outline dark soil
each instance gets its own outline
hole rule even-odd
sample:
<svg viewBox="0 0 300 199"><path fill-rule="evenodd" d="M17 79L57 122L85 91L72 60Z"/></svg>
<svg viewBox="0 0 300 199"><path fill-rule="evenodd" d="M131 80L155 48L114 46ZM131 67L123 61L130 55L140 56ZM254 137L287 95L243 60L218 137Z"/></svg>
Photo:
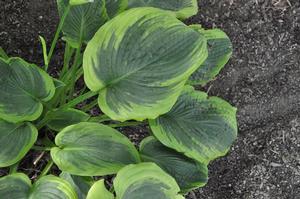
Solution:
<svg viewBox="0 0 300 199"><path fill-rule="evenodd" d="M299 0L209 0L200 2L200 11L198 15L188 20L188 24L197 23L207 28L218 27L228 33L234 45L234 55L219 77L208 86L210 95L220 96L238 107L239 137L228 156L220 159L210 164L210 179L206 187L189 194L187 198L196 199L300 199L300 4ZM43 35L47 41L51 41L58 19L54 0L0 0L0 46L7 50L8 54L12 56L20 56L27 60L42 65L42 54L37 35ZM61 43L58 52L52 63L53 73L60 64L60 58L63 47ZM125 130L134 140L138 139L134 132L144 132L142 128L130 129Z"/></svg>

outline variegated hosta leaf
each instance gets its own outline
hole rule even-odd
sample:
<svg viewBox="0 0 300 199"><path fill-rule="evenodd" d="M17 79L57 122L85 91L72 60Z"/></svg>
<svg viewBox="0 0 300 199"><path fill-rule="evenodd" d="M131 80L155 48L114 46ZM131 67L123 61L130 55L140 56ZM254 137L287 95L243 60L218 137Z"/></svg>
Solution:
<svg viewBox="0 0 300 199"><path fill-rule="evenodd" d="M80 122L85 122L91 117L87 114L79 110L71 108L67 108L69 109L58 110L51 112L48 113L47 117L51 118L48 124L46 125L51 129L57 131L59 131L68 126L79 123Z"/></svg>
<svg viewBox="0 0 300 199"><path fill-rule="evenodd" d="M153 7L171 11L175 13L177 17L181 19L185 19L192 16L197 14L198 10L198 5L197 0L128 0L128 6L129 8L142 7Z"/></svg>
<svg viewBox="0 0 300 199"><path fill-rule="evenodd" d="M161 116L154 120L150 120L150 126L154 134L160 142L167 146L185 154L187 156L203 163L208 163L209 161L226 154L230 148L237 135L236 108L232 107L229 103L217 97L210 97L208 98L206 93L194 90L193 87L187 86L170 112Z"/></svg>
<svg viewBox="0 0 300 199"><path fill-rule="evenodd" d="M26 199L28 198L31 187L31 182L29 178L24 174L20 173L16 173L8 176L2 177L0 179L0 197L4 199Z"/></svg>
<svg viewBox="0 0 300 199"><path fill-rule="evenodd" d="M185 198L177 193L181 190L180 189L175 180L154 163L139 163L141 164L127 166L119 171L114 181L114 186L116 194L116 199L183 199Z"/></svg>
<svg viewBox="0 0 300 199"><path fill-rule="evenodd" d="M115 120L123 121L132 119L137 120L143 120L147 118L153 119L162 114L168 112L175 103L183 88L186 81L189 77L203 62L207 58L206 40L201 34L170 15L165 11L154 8L136 8L124 12L112 19L99 29L94 38L90 41L84 54L84 75L87 86L93 91L99 91L99 105L104 113Z"/></svg>
<svg viewBox="0 0 300 199"><path fill-rule="evenodd" d="M33 184L33 185L30 192L30 199L58 199L76 199L78 198L76 192L71 185L67 181L55 176L49 175L41 178Z"/></svg>
<svg viewBox="0 0 300 199"><path fill-rule="evenodd" d="M32 121L37 119L41 114L43 110L42 102L49 101L53 96L55 92L54 84L52 78L45 72L36 66L32 64L30 64L19 58L12 58L6 61L0 58L0 118L10 122L16 123L24 121Z"/></svg>
<svg viewBox="0 0 300 199"><path fill-rule="evenodd" d="M108 15L110 19L111 18L115 16L123 11L127 8L128 4L128 0L105 0L105 4L107 15Z"/></svg>
<svg viewBox="0 0 300 199"><path fill-rule="evenodd" d="M38 133L37 129L31 124L29 123L18 124L10 123L0 119L0 167L6 167L14 164L23 158L33 145L37 139Z"/></svg>
<svg viewBox="0 0 300 199"><path fill-rule="evenodd" d="M96 182L95 182L91 189L89 191L86 199L114 199L114 195L106 189L104 182L104 180L100 180Z"/></svg>
<svg viewBox="0 0 300 199"><path fill-rule="evenodd" d="M178 152L163 145L157 140L153 137L148 137L141 142L140 148L141 156L143 161L154 162L172 176L174 177L180 187L182 192L186 192L190 190L195 188L202 187L207 183L208 177L208 170L207 165L201 163L189 158Z"/></svg>
<svg viewBox="0 0 300 199"><path fill-rule="evenodd" d="M68 182L64 180L54 176L49 175L43 177L37 181L32 185L30 179L24 174L20 173L16 173L8 176L2 177L0 180L0 198L11 199L55 199L77 199L76 193Z"/></svg>
<svg viewBox="0 0 300 199"><path fill-rule="evenodd" d="M204 35L207 40L208 44L208 57L199 69L193 73L189 80L189 83L195 85L201 85L203 86L216 77L229 60L232 54L233 49L232 44L228 36L222 30L218 29L205 30L201 28L201 27L197 25L193 25L194 28Z"/></svg>
<svg viewBox="0 0 300 199"><path fill-rule="evenodd" d="M64 34L64 38L71 46L76 48L79 47L80 41L87 42L92 38L101 25L103 25L106 21L108 19L105 11L104 0L95 0L83 4L71 6L70 10L64 22L62 30ZM59 11L59 15L62 17L68 6L69 0L57 0L58 9Z"/></svg>
<svg viewBox="0 0 300 199"><path fill-rule="evenodd" d="M93 178L91 177L84 177L72 175L68 173L64 172L63 171L60 175L60 179L61 178L69 182L70 184L76 192L78 197L78 199L86 199L88 193L90 189L94 182Z"/></svg>
<svg viewBox="0 0 300 199"><path fill-rule="evenodd" d="M115 173L125 166L132 163L136 163L140 161L139 155L133 144L129 141L127 137L123 135L116 130L110 127L101 124L85 122L81 123L64 128L55 138L55 142L58 147L52 148L51 155L54 161L61 170L75 175L86 176L106 175Z"/></svg>

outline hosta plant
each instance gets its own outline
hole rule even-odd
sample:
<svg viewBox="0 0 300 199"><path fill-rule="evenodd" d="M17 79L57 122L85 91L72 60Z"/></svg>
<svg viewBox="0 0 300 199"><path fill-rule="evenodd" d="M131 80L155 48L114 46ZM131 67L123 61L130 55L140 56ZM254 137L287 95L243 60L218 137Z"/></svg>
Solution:
<svg viewBox="0 0 300 199"><path fill-rule="evenodd" d="M227 153L237 135L236 108L218 97L210 97L204 92L195 90L193 86L198 85L204 86L216 76L228 61L232 52L231 42L225 33L218 29L207 30L198 25L186 25L181 20L196 14L198 9L196 0L167 0L163 1L117 0L56 0L61 20L51 46L47 48L45 39L40 36L44 57L44 66L37 66L27 62L20 58L10 57L0 48L0 167L9 169L9 174L0 177L0 198L24 199L22 198L38 199L42 198L83 199L182 199L187 192L205 185L208 179L208 164L213 160ZM40 150L42 155L50 154L47 165L43 164L44 169L33 176L28 176L20 171L26 171L20 165L30 150ZM62 67L57 77L51 77L47 72L52 65L51 58L60 35L65 43L65 50ZM149 135L136 146L123 134L119 131L121 127L135 125L149 126ZM98 106L101 110L101 115L90 115L91 110ZM75 85L83 78L86 86L80 87ZM112 183L107 184L107 175Z"/></svg>

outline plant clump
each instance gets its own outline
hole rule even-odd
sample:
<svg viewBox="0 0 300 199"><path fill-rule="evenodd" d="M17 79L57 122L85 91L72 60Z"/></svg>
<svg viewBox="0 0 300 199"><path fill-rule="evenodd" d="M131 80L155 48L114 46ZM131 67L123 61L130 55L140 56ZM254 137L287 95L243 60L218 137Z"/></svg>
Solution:
<svg viewBox="0 0 300 199"><path fill-rule="evenodd" d="M208 164L216 158L226 155L237 136L236 108L218 97L210 97L204 92L195 90L193 86L199 85L203 86L212 81L228 61L232 53L232 45L227 35L220 29L207 30L198 25L186 25L180 21L198 13L197 0L140 1L136 0L56 0L61 19L51 47L47 48L45 39L40 35L44 58L44 67L39 67L20 58L9 57L1 48L0 56L0 167L10 168L10 174L0 178L0 196L6 198L51 198L74 199L80 198L95 199L145 199L149 198L174 199L183 199L185 194L191 190L205 186L208 179ZM40 150L50 154L50 160L38 177L28 176L18 171L19 163L30 150ZM152 133L140 143L138 148L125 136L115 128L139 124L148 124ZM66 44L63 65L58 77L54 78L47 73L55 47L61 33ZM110 175L116 176L109 191L106 187L104 177ZM103 114L92 116L87 113L98 104ZM55 163L61 172L59 176L47 175ZM83 76L86 87L76 90L76 82ZM79 109L77 105L89 99L94 99Z"/></svg>

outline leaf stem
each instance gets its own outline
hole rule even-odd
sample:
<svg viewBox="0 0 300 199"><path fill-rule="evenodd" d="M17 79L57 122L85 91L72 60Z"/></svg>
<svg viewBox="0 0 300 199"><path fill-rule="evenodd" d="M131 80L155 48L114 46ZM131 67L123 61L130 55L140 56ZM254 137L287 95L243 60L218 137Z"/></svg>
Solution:
<svg viewBox="0 0 300 199"><path fill-rule="evenodd" d="M87 88L85 84L84 85L80 92L79 91L79 95L83 95L86 90L86 88Z"/></svg>
<svg viewBox="0 0 300 199"><path fill-rule="evenodd" d="M112 124L107 125L114 128L121 127L136 126L139 125L144 124L144 122L122 122L124 123Z"/></svg>
<svg viewBox="0 0 300 199"><path fill-rule="evenodd" d="M61 31L64 24L66 18L70 10L71 6L70 3L66 8L63 15L62 16L59 23L58 27L56 31L55 36L52 42L51 47L48 54L48 61L47 63L49 64L53 54L55 48ZM45 69L47 72L48 68L48 65L46 65Z"/></svg>
<svg viewBox="0 0 300 199"><path fill-rule="evenodd" d="M74 52L74 48L73 48L68 44L70 43L66 43L64 57L63 67L60 74L59 79L62 80L68 70L71 59Z"/></svg>
<svg viewBox="0 0 300 199"><path fill-rule="evenodd" d="M41 42L43 55L44 61L45 66L44 67L48 66L48 62L47 47L46 42L44 38L45 37L39 36L40 42Z"/></svg>
<svg viewBox="0 0 300 199"><path fill-rule="evenodd" d="M98 92L97 92L90 91L74 99L62 106L61 105L60 109L66 108L70 108L73 107L81 102L94 96L98 94Z"/></svg>
<svg viewBox="0 0 300 199"><path fill-rule="evenodd" d="M69 85L68 83L67 92L70 87L69 95L69 99L70 99L74 96L72 96L75 89L74 89L77 78L76 79L77 75L76 73L82 62L81 55L82 41L83 33L81 28L79 38L79 46L76 50L75 56L73 64L71 68L71 80ZM83 23L83 21L80 22Z"/></svg>
<svg viewBox="0 0 300 199"><path fill-rule="evenodd" d="M52 118L48 117L47 118L47 114L45 117L36 124L36 128L39 130L45 126L50 120Z"/></svg>
<svg viewBox="0 0 300 199"><path fill-rule="evenodd" d="M55 147L56 146L55 143L52 142L47 135L47 133L42 139L42 141L43 145L44 145L49 148Z"/></svg>
<svg viewBox="0 0 300 199"><path fill-rule="evenodd" d="M45 167L37 179L39 179L47 174L53 165L54 163L52 159L50 159Z"/></svg>
<svg viewBox="0 0 300 199"><path fill-rule="evenodd" d="M98 116L92 117L89 119L89 122L99 122L99 123L107 121L111 121L111 119L106 115L102 115Z"/></svg>
<svg viewBox="0 0 300 199"><path fill-rule="evenodd" d="M85 112L86 112L93 108L94 107L98 104L98 99L96 99L94 100L80 109Z"/></svg>
<svg viewBox="0 0 300 199"><path fill-rule="evenodd" d="M115 190L113 184L109 190L111 193L114 193Z"/></svg>
<svg viewBox="0 0 300 199"><path fill-rule="evenodd" d="M76 82L79 78L80 80L80 78L83 74L83 69L81 66L76 72L75 78L76 76Z"/></svg>
<svg viewBox="0 0 300 199"><path fill-rule="evenodd" d="M10 166L9 174L13 174L16 173L19 165L19 162L16 163Z"/></svg>
<svg viewBox="0 0 300 199"><path fill-rule="evenodd" d="M94 96L98 94L99 93L95 92L90 91L86 93L82 95L81 95L60 107L58 109L60 110L73 107L81 102ZM51 112L53 110L49 110L45 115L45 117L36 124L37 129L39 130L45 126L52 118L49 116L47 116L47 113Z"/></svg>
<svg viewBox="0 0 300 199"><path fill-rule="evenodd" d="M37 146L33 146L31 149L39 151L50 151L51 149L51 147L45 147Z"/></svg>

